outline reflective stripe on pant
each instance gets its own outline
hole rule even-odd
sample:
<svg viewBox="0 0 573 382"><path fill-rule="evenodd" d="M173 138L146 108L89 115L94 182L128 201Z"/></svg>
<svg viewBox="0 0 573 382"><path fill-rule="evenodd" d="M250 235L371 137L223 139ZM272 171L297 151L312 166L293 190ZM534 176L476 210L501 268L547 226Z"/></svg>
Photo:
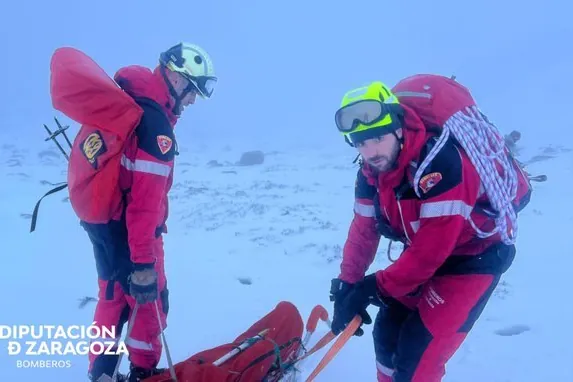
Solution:
<svg viewBox="0 0 573 382"><path fill-rule="evenodd" d="M440 382L445 372L445 365L461 344L484 308L499 280L499 276L470 274L471 275L448 275L434 278L423 287L416 310L411 310L399 303L380 310L375 321L373 333L376 353L378 382Z"/></svg>
<svg viewBox="0 0 573 382"><path fill-rule="evenodd" d="M126 346L129 352L129 359L134 365L148 369L156 367L161 357L162 351L162 346L160 336L161 332L156 309L154 302L139 306L132 331L126 341ZM166 308L168 307L167 298L167 289L164 288L158 301L159 315L161 319L161 327L166 328ZM126 296L127 302L132 310L136 301L130 296Z"/></svg>
<svg viewBox="0 0 573 382"><path fill-rule="evenodd" d="M462 343L487 304L502 274L509 269L515 256L515 247L499 244L489 247L481 255L468 257L459 255L450 257L427 283L411 294L391 303L388 307L380 309L374 324L373 333L377 364L377 373L379 382L440 382L445 372L445 365Z"/></svg>
<svg viewBox="0 0 573 382"><path fill-rule="evenodd" d="M129 352L129 360L136 366L147 368L154 368L161 358L162 348L160 340L160 329L154 303L150 303L139 306L132 330L129 337L125 339L125 344ZM131 315L135 302L133 298L125 294L119 283L114 284L114 298L110 300L105 300L108 281L100 281L100 299L97 304L94 319L96 326L110 328L116 326L116 334L119 338L122 332L127 332L127 322ZM117 361L117 356L108 356L89 353L89 372L96 377L105 374L112 375ZM158 305L163 328L165 329L168 306L168 289L164 287L158 301Z"/></svg>
<svg viewBox="0 0 573 382"><path fill-rule="evenodd" d="M117 256L126 256L126 254L115 251L113 261L110 261L109 251L102 251L98 246L94 245L96 262L98 269L99 299L96 306L94 317L97 326L108 328L115 327L116 339L120 338L122 332L126 334L127 328L122 326L127 323L135 304L135 300L127 294L127 278L117 275L126 275L130 273L122 268L126 262L118 260ZM162 349L160 338L160 327L154 302L139 306L131 332L129 337L125 339L125 344L129 352L129 361L135 365L144 368L151 368L156 367L161 357ZM156 241L154 251L157 257L155 268L158 274L158 286L159 292L158 306L163 328L167 328L166 319L169 307L167 284L164 269L163 242L160 236ZM100 355L89 353L89 372L96 380L103 374L113 375L118 356ZM108 264L115 264L114 268L110 270ZM116 275L108 279L106 275ZM119 269L117 264L122 264Z"/></svg>

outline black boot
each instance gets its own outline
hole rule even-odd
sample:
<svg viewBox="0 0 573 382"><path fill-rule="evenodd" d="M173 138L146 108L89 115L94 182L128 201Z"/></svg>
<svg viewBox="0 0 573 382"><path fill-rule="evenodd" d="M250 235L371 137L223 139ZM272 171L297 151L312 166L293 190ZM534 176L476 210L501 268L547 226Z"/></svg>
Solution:
<svg viewBox="0 0 573 382"><path fill-rule="evenodd" d="M91 371L88 375L91 382L105 382L112 381L112 376L120 356L114 355L107 355L103 354L98 356L95 361ZM128 382L127 376L118 373L117 382Z"/></svg>
<svg viewBox="0 0 573 382"><path fill-rule="evenodd" d="M158 368L147 369L135 366L131 363L130 368L129 379L125 382L139 382L147 378L164 373L168 369Z"/></svg>

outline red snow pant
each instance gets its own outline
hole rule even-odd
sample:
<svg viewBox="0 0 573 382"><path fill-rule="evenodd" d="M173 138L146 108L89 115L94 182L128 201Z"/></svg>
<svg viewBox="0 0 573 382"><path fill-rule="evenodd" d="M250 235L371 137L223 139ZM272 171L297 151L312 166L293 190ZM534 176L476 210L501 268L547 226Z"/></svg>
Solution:
<svg viewBox="0 0 573 382"><path fill-rule="evenodd" d="M377 378L379 382L439 382L445 374L445 365L462 343L485 307L499 281L500 277L509 267L515 255L515 246L496 245L478 256L452 256L434 277L413 294L399 299L380 309L374 323L373 334L377 368Z"/></svg>
<svg viewBox="0 0 573 382"><path fill-rule="evenodd" d="M132 265L125 233L125 227L117 222L103 226L95 226L84 224L92 241L98 274L99 298L94 315L95 326L108 328L108 332L115 327L116 340L120 339L123 329L127 330L127 323L131 317L135 302L134 298L129 295L128 277L131 272ZM160 328L155 303L139 305L130 335L125 340L125 344L129 353L129 361L135 366L149 369L157 366L162 354L162 345L160 339ZM167 328L166 319L169 307L167 283L164 268L164 254L162 237L158 236L154 244L154 254L157 258L155 266L158 276L159 297L157 301L162 328ZM112 375L119 356L89 353L89 373L95 381L103 374Z"/></svg>

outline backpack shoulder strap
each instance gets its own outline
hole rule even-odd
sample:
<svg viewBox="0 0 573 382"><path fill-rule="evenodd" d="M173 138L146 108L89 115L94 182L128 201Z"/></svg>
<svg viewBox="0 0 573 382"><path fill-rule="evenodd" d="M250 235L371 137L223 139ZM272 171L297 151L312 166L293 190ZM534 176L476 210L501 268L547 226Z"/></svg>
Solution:
<svg viewBox="0 0 573 382"><path fill-rule="evenodd" d="M157 102L148 98L138 97L140 98L134 98L136 102L143 110L143 115L137 127L136 126L135 132L141 144L149 149L149 153L155 157L165 160L171 160L174 156L178 154L176 138L173 129L165 112ZM162 137L172 142L173 149L165 153L161 152L157 144L158 137Z"/></svg>
<svg viewBox="0 0 573 382"><path fill-rule="evenodd" d="M462 159L459 151L460 149L453 138L450 136L442 147L423 170L419 178L418 184L414 184L419 166L433 149L438 141L437 137L431 137L426 143L420 155L415 163L411 168L410 178L413 186L419 189L419 197L423 200L440 194L454 187L462 182Z"/></svg>
<svg viewBox="0 0 573 382"><path fill-rule="evenodd" d="M32 214L30 232L34 232L37 222L37 218L41 201L47 196L53 194L62 190L68 187L68 183L63 183L45 193L38 201L36 204Z"/></svg>

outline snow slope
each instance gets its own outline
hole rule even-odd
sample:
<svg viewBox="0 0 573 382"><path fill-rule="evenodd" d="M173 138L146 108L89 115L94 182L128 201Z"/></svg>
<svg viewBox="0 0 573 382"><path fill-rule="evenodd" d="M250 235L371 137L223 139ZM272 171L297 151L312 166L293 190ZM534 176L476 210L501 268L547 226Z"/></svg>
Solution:
<svg viewBox="0 0 573 382"><path fill-rule="evenodd" d="M201 350L230 341L282 300L292 301L306 318L314 305L320 303L331 309L328 294L331 278L337 275L341 252L352 213L355 166L351 163L355 155L341 144L340 151L297 150L269 153L264 165L249 167L208 167L209 159L234 162L241 153L216 148L182 152L177 159L175 183L171 195L171 213L166 238L166 267L170 292L170 314L166 334L173 358L179 361ZM448 365L446 382L498 382L573 381L573 336L569 328L573 314L568 281L571 276L573 245L569 237L573 222L573 210L567 206L573 175L573 152L556 148L551 153L556 156L529 165L530 172L548 174L548 183L536 183L532 202L520 217L520 235L516 260L467 340ZM78 310L78 298L96 295L96 275L90 243L72 211L64 192L46 198L42 204L36 232L29 234L29 216L37 199L55 183L65 180L65 160L47 143L37 149L18 145L3 144L1 148L0 219L7 244L3 251L4 272L0 278L3 305L0 311L0 325L28 324L87 325L91 323L94 304ZM375 381L375 368L370 326L364 337L353 339L320 375L317 381ZM5 340L0 340L0 367L5 381L86 381L87 357L29 357L24 359L67 359L73 361L70 368L26 369L16 368L16 357L7 356ZM371 270L387 266L385 240ZM305 363L304 375L308 374L320 359L322 352ZM533 147L524 157L531 157L540 150ZM320 325L317 340L327 329Z"/></svg>

